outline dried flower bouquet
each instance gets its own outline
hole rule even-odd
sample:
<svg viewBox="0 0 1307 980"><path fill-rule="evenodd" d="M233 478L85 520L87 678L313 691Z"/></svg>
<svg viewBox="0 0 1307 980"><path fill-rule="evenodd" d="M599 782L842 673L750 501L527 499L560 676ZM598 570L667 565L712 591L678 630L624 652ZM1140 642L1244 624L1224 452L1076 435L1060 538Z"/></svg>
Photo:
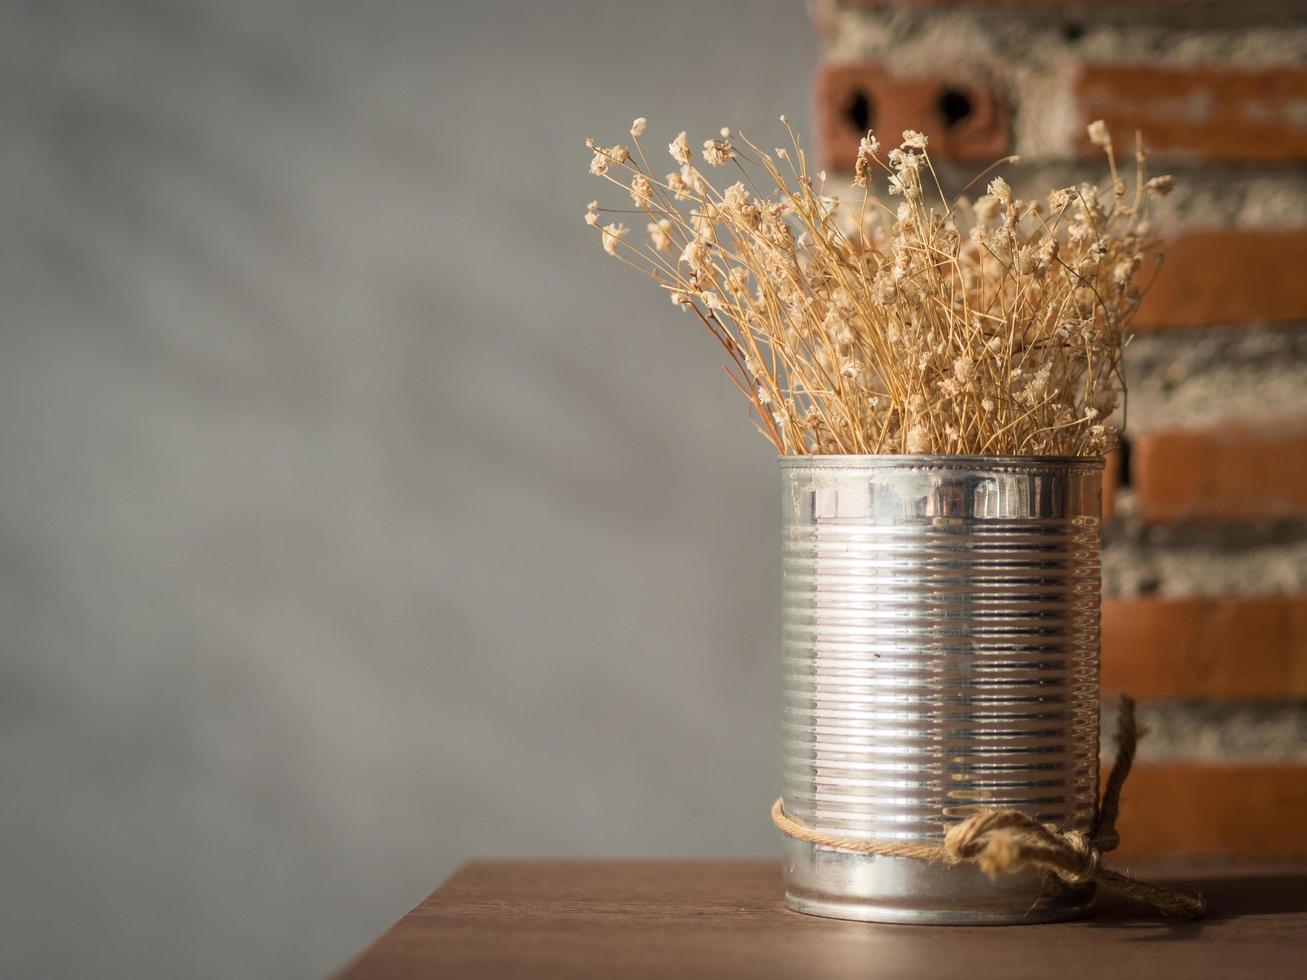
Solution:
<svg viewBox="0 0 1307 980"><path fill-rule="evenodd" d="M646 223L647 238L637 243L620 220L602 225L597 201L585 213L609 254L654 276L676 305L697 315L729 356L725 370L752 405L760 432L783 454L1096 455L1112 448L1124 390L1121 359L1142 291L1137 281L1142 257L1150 249L1148 200L1170 190L1170 177L1148 178L1138 137L1133 189L1120 177L1110 135L1101 121L1089 127L1090 139L1105 151L1112 181L1105 190L1089 184L1052 190L1046 204L1017 201L1003 177L994 177L977 201L946 198L921 134L910 131L884 157L872 132L860 142L851 203L827 193L826 173L809 174L804 152L783 116L790 144L769 154L729 129L703 143L702 162L739 178L720 190L706 178L683 131L667 146L677 168L658 179L639 142L647 121L637 118L630 131L633 149L586 142L594 153L589 171L623 188ZM887 199L871 192L875 175L887 177ZM1009 156L973 180L969 190Z"/></svg>

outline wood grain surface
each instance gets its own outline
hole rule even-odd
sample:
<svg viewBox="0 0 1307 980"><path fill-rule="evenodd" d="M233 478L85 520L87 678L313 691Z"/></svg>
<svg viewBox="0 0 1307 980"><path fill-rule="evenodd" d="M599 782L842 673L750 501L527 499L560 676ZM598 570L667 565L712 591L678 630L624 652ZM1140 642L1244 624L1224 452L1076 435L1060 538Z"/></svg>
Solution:
<svg viewBox="0 0 1307 980"><path fill-rule="evenodd" d="M1080 922L1012 927L937 927L866 924L808 917L784 909L779 868L772 862L640 862L480 861L467 864L338 975L349 980L419 977L498 978L606 978L747 977L816 980L823 978L953 978L1007 980L1123 977L1258 978L1300 975L1307 958L1307 866L1191 861L1113 864L1204 893L1212 906L1213 916L1201 922L1177 924L1106 898L1095 917Z"/></svg>

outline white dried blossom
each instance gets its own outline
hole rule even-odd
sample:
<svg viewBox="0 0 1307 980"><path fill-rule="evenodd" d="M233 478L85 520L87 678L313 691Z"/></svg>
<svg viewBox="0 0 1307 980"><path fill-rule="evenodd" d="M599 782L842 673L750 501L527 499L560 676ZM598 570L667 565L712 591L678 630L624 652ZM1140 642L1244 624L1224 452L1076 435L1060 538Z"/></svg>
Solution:
<svg viewBox="0 0 1307 980"><path fill-rule="evenodd" d="M911 130L905 130L902 135L902 146L906 148L921 150L925 149L928 141L926 136L919 132Z"/></svg>
<svg viewBox="0 0 1307 980"><path fill-rule="evenodd" d="M671 234L672 224L670 219L665 218L648 224L647 229L651 243L657 251L665 251L671 248L672 242Z"/></svg>
<svg viewBox="0 0 1307 980"><path fill-rule="evenodd" d="M995 177L989 184L987 189L988 193L994 197L1005 206L1012 204L1012 199L1011 188L1005 179L1001 177Z"/></svg>
<svg viewBox="0 0 1307 980"><path fill-rule="evenodd" d="M888 158L889 165L897 172L901 174L907 172L915 173L920 170L925 155L907 151L901 148L897 148L890 151Z"/></svg>
<svg viewBox="0 0 1307 980"><path fill-rule="evenodd" d="M638 117L632 123L630 130L630 134L633 138L637 138L645 133L647 126L647 119L644 117Z"/></svg>
<svg viewBox="0 0 1307 980"><path fill-rule="evenodd" d="M703 143L703 155L705 160L710 166L717 167L724 165L735 156L735 152L729 141L725 139L710 138Z"/></svg>
<svg viewBox="0 0 1307 980"><path fill-rule="evenodd" d="M700 297L707 307L711 309L725 309L726 304L720 294L715 291L709 290L700 291Z"/></svg>
<svg viewBox="0 0 1307 980"><path fill-rule="evenodd" d="M691 199L691 189L689 185L682 177L680 173L670 173L665 176L664 182L667 186L673 192L675 200L679 201Z"/></svg>
<svg viewBox="0 0 1307 980"><path fill-rule="evenodd" d="M749 193L742 182L738 181L725 189L722 195L724 208L732 212L739 212L749 204L750 198Z"/></svg>
<svg viewBox="0 0 1307 980"><path fill-rule="evenodd" d="M1087 129L1087 133L1091 143L1098 146L1107 147L1111 145L1111 135L1103 119L1095 120L1088 124Z"/></svg>
<svg viewBox="0 0 1307 980"><path fill-rule="evenodd" d="M588 203L585 215L585 220L588 225L595 226L598 222L598 200L593 200Z"/></svg>
<svg viewBox="0 0 1307 980"><path fill-rule="evenodd" d="M686 132L682 131L678 135L668 146L669 153L677 162L683 165L689 164L691 157L691 150L688 141Z"/></svg>
<svg viewBox="0 0 1307 980"><path fill-rule="evenodd" d="M1095 226L1103 220L1104 214L1097 187L1088 183L1082 183L1077 198L1079 219L1087 225Z"/></svg>
<svg viewBox="0 0 1307 980"><path fill-rule="evenodd" d="M601 149L595 151L594 155L590 164L589 171L592 175L601 176L607 173L609 169L610 163L608 155Z"/></svg>
<svg viewBox="0 0 1307 980"><path fill-rule="evenodd" d="M684 309L688 309L692 304L691 298L685 291L673 290L670 294L670 299L673 304Z"/></svg>
<svg viewBox="0 0 1307 980"><path fill-rule="evenodd" d="M625 147L620 145L613 145L608 152L613 162L620 165L625 163L629 160L630 156L629 150Z"/></svg>
<svg viewBox="0 0 1307 980"><path fill-rule="evenodd" d="M712 262L710 249L702 239L695 238L686 245L680 258L680 262L685 264L696 272L706 272L711 269Z"/></svg>
<svg viewBox="0 0 1307 980"><path fill-rule="evenodd" d="M602 227L602 240L604 250L610 255L615 255L618 242L629 234L629 228L620 223L612 223Z"/></svg>
<svg viewBox="0 0 1307 980"><path fill-rule="evenodd" d="M650 180L642 174L636 174L632 179L629 189L630 196L633 202L637 207L646 208L652 203L651 188Z"/></svg>
<svg viewBox="0 0 1307 980"><path fill-rule="evenodd" d="M854 185L861 187L868 187L875 155L879 152L880 146L872 131L868 131L867 135L861 138L855 163L854 178Z"/></svg>

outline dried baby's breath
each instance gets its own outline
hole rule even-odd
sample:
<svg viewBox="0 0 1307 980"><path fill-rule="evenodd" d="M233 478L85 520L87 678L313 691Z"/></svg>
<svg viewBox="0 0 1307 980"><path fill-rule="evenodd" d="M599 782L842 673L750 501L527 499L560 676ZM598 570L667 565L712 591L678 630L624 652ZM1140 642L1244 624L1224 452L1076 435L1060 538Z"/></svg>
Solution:
<svg viewBox="0 0 1307 980"><path fill-rule="evenodd" d="M711 138L703 143L703 155L706 162L715 167L724 166L735 154L729 139Z"/></svg>
<svg viewBox="0 0 1307 980"><path fill-rule="evenodd" d="M637 207L646 208L652 204L651 185L647 177L641 174L635 174L631 180L629 191L632 201Z"/></svg>
<svg viewBox="0 0 1307 980"><path fill-rule="evenodd" d="M995 174L975 203L946 199L929 157L926 136L910 130L884 158L871 132L860 143L853 178L858 191L849 203L825 193L825 172L809 177L805 155L794 136L771 155L729 128L703 142L703 162L732 173L719 191L695 165L687 133L681 132L667 146L679 169L658 180L638 143L647 123L640 117L630 127L635 151L590 142L591 172L623 188L646 219L646 239L634 240L621 222L599 226L595 203L586 209L586 221L600 231L604 251L653 274L675 305L695 313L728 355L727 373L756 410L758 428L783 454L924 453L939 454L1094 455L1115 443L1115 412L1123 395L1121 356L1141 294L1137 279L1147 249L1149 199L1171 190L1170 177L1146 178L1142 149L1137 152L1133 195L1117 171L1110 134L1100 121L1089 126L1090 141L1104 148L1111 174L1105 190L1090 184L1050 191L1046 207L1017 200L1007 180ZM876 173L886 178L887 200L871 191Z"/></svg>
<svg viewBox="0 0 1307 980"><path fill-rule="evenodd" d="M629 234L629 229L621 223L603 225L603 246L605 251L612 255L616 254L616 249L619 242Z"/></svg>
<svg viewBox="0 0 1307 980"><path fill-rule="evenodd" d="M691 152L688 141L686 132L682 131L674 140L669 143L669 152L673 158L677 162L683 165L689 165L691 158Z"/></svg>
<svg viewBox="0 0 1307 980"><path fill-rule="evenodd" d="M655 222L648 223L647 228L651 243L657 251L666 251L672 247L672 224L669 219L663 218Z"/></svg>

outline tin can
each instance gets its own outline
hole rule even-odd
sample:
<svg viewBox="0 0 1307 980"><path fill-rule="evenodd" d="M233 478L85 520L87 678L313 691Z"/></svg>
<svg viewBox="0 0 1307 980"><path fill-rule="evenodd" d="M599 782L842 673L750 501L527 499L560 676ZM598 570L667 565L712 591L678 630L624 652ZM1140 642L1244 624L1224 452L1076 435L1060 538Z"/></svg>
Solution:
<svg viewBox="0 0 1307 980"><path fill-rule="evenodd" d="M1092 832L1098 790L1101 459L1080 457L801 456L783 458L783 796L785 811L811 828L857 839L942 843L946 829L977 807L1014 808L1058 828ZM1094 885L1068 886L1053 876L1026 871L990 879L975 866L852 853L785 838L786 904L799 912L866 921L935 924L1033 923L1077 917L1091 909Z"/></svg>

